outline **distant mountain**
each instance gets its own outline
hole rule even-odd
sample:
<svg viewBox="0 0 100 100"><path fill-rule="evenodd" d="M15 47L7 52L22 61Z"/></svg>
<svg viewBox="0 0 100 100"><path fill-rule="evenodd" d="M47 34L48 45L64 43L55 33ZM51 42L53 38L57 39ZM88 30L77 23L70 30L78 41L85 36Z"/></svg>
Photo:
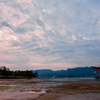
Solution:
<svg viewBox="0 0 100 100"><path fill-rule="evenodd" d="M59 77L68 77L81 76L91 76L95 75L94 69L91 67L93 66L89 67L82 67L70 68L66 70L53 71L49 69L44 69L36 70L32 70L33 72L37 71L38 72L38 76L41 77L54 77L52 76Z"/></svg>
<svg viewBox="0 0 100 100"><path fill-rule="evenodd" d="M39 70L32 70L33 72L37 71L38 73L38 77L50 77L54 76L55 73L56 72L49 69L41 69Z"/></svg>

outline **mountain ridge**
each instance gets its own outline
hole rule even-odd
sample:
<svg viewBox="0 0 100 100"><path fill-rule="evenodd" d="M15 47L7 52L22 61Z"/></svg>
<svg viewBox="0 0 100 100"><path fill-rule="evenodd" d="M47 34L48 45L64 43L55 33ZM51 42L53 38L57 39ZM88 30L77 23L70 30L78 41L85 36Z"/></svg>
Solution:
<svg viewBox="0 0 100 100"><path fill-rule="evenodd" d="M60 70L54 71L50 69L44 69L34 70L30 70L34 72L35 71L39 72L38 73L38 76L41 77L54 77L52 76L59 77L69 77L82 76L95 76L95 73L93 68L91 67L97 67L95 66L86 67L88 66L84 67L79 67L73 68L69 68L66 70ZM99 73L100 73L100 72L99 71Z"/></svg>

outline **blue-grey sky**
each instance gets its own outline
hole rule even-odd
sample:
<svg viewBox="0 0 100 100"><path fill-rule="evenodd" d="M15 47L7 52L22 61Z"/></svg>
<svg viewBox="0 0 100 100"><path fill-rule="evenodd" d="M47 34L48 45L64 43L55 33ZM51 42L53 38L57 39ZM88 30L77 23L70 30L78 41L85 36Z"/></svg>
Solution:
<svg viewBox="0 0 100 100"><path fill-rule="evenodd" d="M9 68L14 70L21 69L19 70L34 69L49 69L56 70L85 66L100 66L100 0L0 0L0 57L0 66L4 65Z"/></svg>

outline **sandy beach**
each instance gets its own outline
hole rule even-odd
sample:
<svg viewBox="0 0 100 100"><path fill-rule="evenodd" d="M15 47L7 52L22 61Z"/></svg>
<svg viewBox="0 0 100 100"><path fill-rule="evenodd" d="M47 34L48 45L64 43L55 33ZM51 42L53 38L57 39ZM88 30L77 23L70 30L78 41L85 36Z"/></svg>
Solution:
<svg viewBox="0 0 100 100"><path fill-rule="evenodd" d="M61 84L54 85L40 84L36 84L41 81L38 79L0 79L0 100L100 100L100 81L85 81L69 82Z"/></svg>

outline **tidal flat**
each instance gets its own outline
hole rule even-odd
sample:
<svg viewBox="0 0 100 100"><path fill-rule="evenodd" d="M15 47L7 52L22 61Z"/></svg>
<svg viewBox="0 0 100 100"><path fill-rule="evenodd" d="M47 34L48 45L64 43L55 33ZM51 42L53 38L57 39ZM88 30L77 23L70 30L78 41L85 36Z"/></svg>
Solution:
<svg viewBox="0 0 100 100"><path fill-rule="evenodd" d="M0 100L100 100L100 81L77 81L69 82L58 84L38 84L40 81L40 83L42 82L38 79L34 79L36 78L32 79L0 79Z"/></svg>
<svg viewBox="0 0 100 100"><path fill-rule="evenodd" d="M77 81L73 82L69 82L54 86L53 86L47 90L47 93L38 97L37 99L32 99L35 100L100 100L100 81Z"/></svg>

